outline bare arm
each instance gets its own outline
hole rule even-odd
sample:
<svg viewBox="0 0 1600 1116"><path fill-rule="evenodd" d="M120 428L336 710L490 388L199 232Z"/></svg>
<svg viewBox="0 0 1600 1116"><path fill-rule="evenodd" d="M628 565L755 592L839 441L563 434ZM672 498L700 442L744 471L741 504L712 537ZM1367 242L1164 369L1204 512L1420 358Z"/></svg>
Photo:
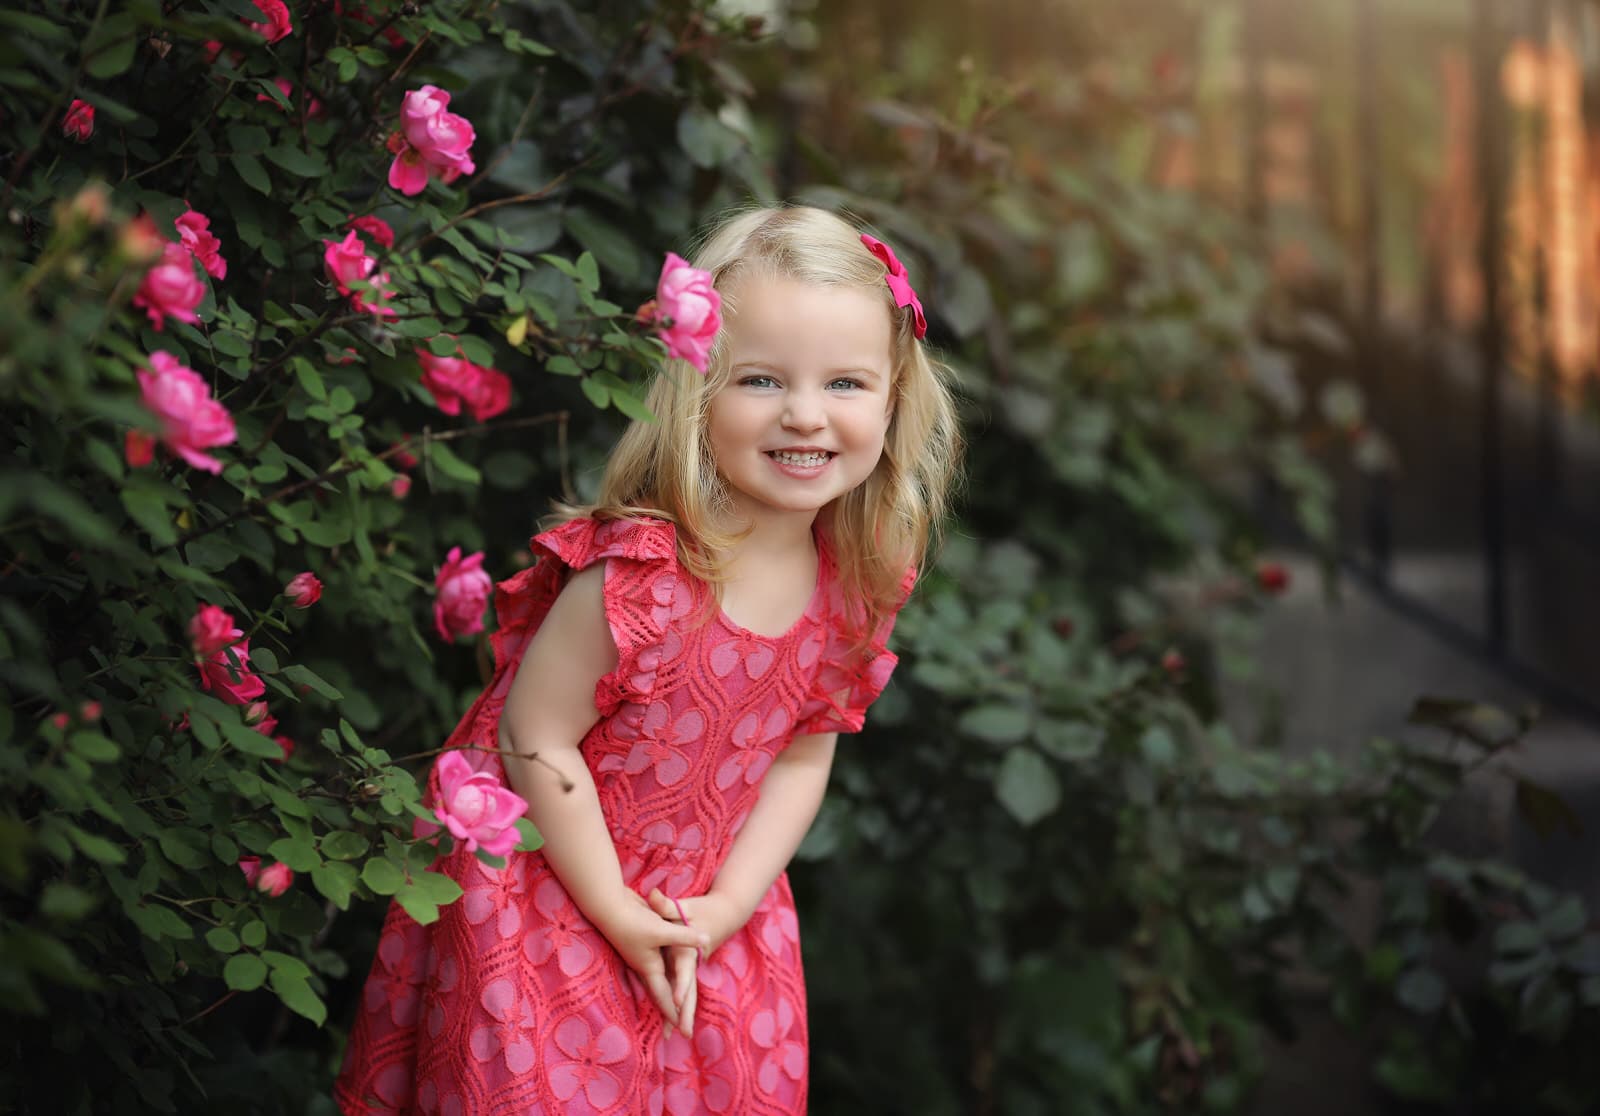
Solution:
<svg viewBox="0 0 1600 1116"><path fill-rule="evenodd" d="M739 833L705 900L713 906L705 927L714 949L745 924L792 858L812 824L823 799L835 753L838 733L826 733L797 737L777 756L762 781L758 801Z"/></svg>
<svg viewBox="0 0 1600 1116"><path fill-rule="evenodd" d="M593 700L597 681L616 666L618 656L603 610L604 565L596 565L573 576L558 596L527 649L506 698L499 729L501 749L517 754L504 756L507 781L529 804L527 815L544 838L543 855L577 906L646 980L664 1014L675 1019L660 950L667 945L703 945L700 932L662 920L624 883L616 850L602 813L594 780L578 749L582 739L600 717ZM572 785L564 791L561 777ZM541 763L525 758L537 754Z"/></svg>

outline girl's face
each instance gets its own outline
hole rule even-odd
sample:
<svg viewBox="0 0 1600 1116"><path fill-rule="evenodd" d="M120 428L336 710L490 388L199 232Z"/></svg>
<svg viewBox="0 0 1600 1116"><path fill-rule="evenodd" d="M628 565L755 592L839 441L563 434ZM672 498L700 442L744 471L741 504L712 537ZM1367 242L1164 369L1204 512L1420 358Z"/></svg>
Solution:
<svg viewBox="0 0 1600 1116"><path fill-rule="evenodd" d="M883 299L865 291L760 275L741 283L737 312L728 326L729 380L712 398L708 423L710 445L718 470L727 482L740 515L752 522L790 513L811 516L867 479L881 458L891 415L891 321Z"/></svg>

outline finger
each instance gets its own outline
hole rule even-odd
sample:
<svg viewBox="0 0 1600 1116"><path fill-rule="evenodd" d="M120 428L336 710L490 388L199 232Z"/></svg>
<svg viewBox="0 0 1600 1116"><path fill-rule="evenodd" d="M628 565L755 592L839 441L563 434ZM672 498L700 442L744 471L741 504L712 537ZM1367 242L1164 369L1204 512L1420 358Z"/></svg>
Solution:
<svg viewBox="0 0 1600 1116"><path fill-rule="evenodd" d="M663 971L654 968L647 976L647 981L652 997L669 1026L678 1022L679 1015L673 1000L671 988Z"/></svg>
<svg viewBox="0 0 1600 1116"><path fill-rule="evenodd" d="M685 1003L693 994L696 982L695 968L697 955L693 949L674 949L674 970L673 974L674 1000L680 1010L680 1020Z"/></svg>
<svg viewBox="0 0 1600 1116"><path fill-rule="evenodd" d="M661 928L660 946L667 947L677 946L698 951L708 948L709 940L705 933L695 928L677 923L669 923Z"/></svg>
<svg viewBox="0 0 1600 1116"><path fill-rule="evenodd" d="M676 922L680 921L677 910L671 899L661 892L658 887L649 892L648 901L655 913L666 920Z"/></svg>
<svg viewBox="0 0 1600 1116"><path fill-rule="evenodd" d="M685 1002L680 1006L679 1024L685 1037L693 1037L693 1027L698 995L697 991L698 983L696 979L691 979L689 983Z"/></svg>

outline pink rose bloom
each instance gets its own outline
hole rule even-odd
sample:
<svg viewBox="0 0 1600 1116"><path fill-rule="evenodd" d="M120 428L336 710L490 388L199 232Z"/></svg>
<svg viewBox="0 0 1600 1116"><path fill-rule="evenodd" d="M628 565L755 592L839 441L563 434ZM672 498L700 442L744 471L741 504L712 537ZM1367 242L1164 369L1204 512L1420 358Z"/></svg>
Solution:
<svg viewBox="0 0 1600 1116"><path fill-rule="evenodd" d="M245 705L265 694L265 682L249 668L249 644L247 639L242 639L228 647L219 650L199 664L203 690L211 691L215 687L220 698L230 704ZM237 676L229 658L230 650L238 661Z"/></svg>
<svg viewBox="0 0 1600 1116"><path fill-rule="evenodd" d="M195 275L191 253L181 244L168 243L164 247L160 259L145 275L132 301L134 306L145 308L153 329L162 332L164 316L190 323L199 322L195 309L205 297L206 285Z"/></svg>
<svg viewBox="0 0 1600 1116"><path fill-rule="evenodd" d="M48 721L59 730L65 731L70 726L70 715L63 711L52 714Z"/></svg>
<svg viewBox="0 0 1600 1116"><path fill-rule="evenodd" d="M246 709L245 718L245 723L264 736L272 736L278 724L278 720L270 714L268 706L264 700L251 703Z"/></svg>
<svg viewBox="0 0 1600 1116"><path fill-rule="evenodd" d="M286 585L284 591L294 607L304 609L317 602L322 594L323 584L313 572L305 571L292 578Z"/></svg>
<svg viewBox="0 0 1600 1116"><path fill-rule="evenodd" d="M483 422L505 411L510 405L511 387L509 377L495 369L477 365L461 357L439 357L426 350L416 350L424 369L421 382L434 398L441 411L451 415L459 414L464 401L476 421Z"/></svg>
<svg viewBox="0 0 1600 1116"><path fill-rule="evenodd" d="M117 232L117 249L119 254L132 264L143 266L152 263L161 258L168 243L162 238L149 214L142 213L124 224Z"/></svg>
<svg viewBox="0 0 1600 1116"><path fill-rule="evenodd" d="M654 321L670 355L687 361L704 375L712 345L721 326L720 295L714 288L711 273L694 267L681 257L668 252L659 278L655 302Z"/></svg>
<svg viewBox="0 0 1600 1116"><path fill-rule="evenodd" d="M188 625L191 646L197 662L210 657L244 635L228 612L217 605L205 604L199 607Z"/></svg>
<svg viewBox="0 0 1600 1116"><path fill-rule="evenodd" d="M286 763L295 751L296 745L292 738L281 734L273 737L274 741L279 745L282 751L282 758L275 762Z"/></svg>
<svg viewBox="0 0 1600 1116"><path fill-rule="evenodd" d="M484 559L481 551L462 559L460 546L448 551L446 561L436 574L436 599L434 609L436 627L441 637L447 641L482 631L484 609L492 590L492 580L481 567Z"/></svg>
<svg viewBox="0 0 1600 1116"><path fill-rule="evenodd" d="M80 716L85 723L93 723L99 720L103 713L103 706L101 702L93 700L83 702L80 708Z"/></svg>
<svg viewBox="0 0 1600 1116"><path fill-rule="evenodd" d="M176 219L175 224L181 243L199 261L206 272L214 278L223 280L227 273L227 263L220 253L221 245L219 238L209 232L209 218L191 208L183 215Z"/></svg>
<svg viewBox="0 0 1600 1116"><path fill-rule="evenodd" d="M250 28L263 36L268 43L275 43L291 34L293 30L290 13L283 0L253 0L254 5L263 15L265 22L246 22Z"/></svg>
<svg viewBox="0 0 1600 1116"><path fill-rule="evenodd" d="M389 277L387 273L373 274L377 262L368 254L356 231L350 230L342 242L324 240L325 249L324 260L327 274L341 295L350 297L352 306L359 311L370 312L383 317L397 317L396 311L382 303L393 296L393 291L387 288ZM365 290L357 291L350 285L357 282L365 282L370 285Z"/></svg>
<svg viewBox="0 0 1600 1116"><path fill-rule="evenodd" d="M244 875L248 885L255 886L261 874L260 858L256 856L243 856L238 861L238 867Z"/></svg>
<svg viewBox="0 0 1600 1116"><path fill-rule="evenodd" d="M292 882L294 873L286 864L275 863L260 870L255 885L258 890L273 898L279 897L287 891Z"/></svg>
<svg viewBox="0 0 1600 1116"><path fill-rule="evenodd" d="M391 138L389 146L396 155L389 172L389 185L409 196L421 192L431 174L448 183L464 173L471 173L476 169L469 153L475 138L474 128L463 116L446 111L451 95L430 84L406 93L401 110L401 132Z"/></svg>
<svg viewBox="0 0 1600 1116"><path fill-rule="evenodd" d="M155 438L151 435L137 430L129 430L125 437L125 459L130 468L143 468L152 462L154 455Z"/></svg>
<svg viewBox="0 0 1600 1116"><path fill-rule="evenodd" d="M201 451L209 448L232 443L236 436L234 423L225 406L211 397L208 384L197 374L163 350L150 355L150 367L137 372L144 406L157 418L160 428L157 433L163 443L193 466L215 474L221 471L223 462ZM181 246L171 246L181 252Z"/></svg>
<svg viewBox="0 0 1600 1116"><path fill-rule="evenodd" d="M392 493L397 500L404 500L408 495L412 485L412 477L402 474L394 478L390 485Z"/></svg>
<svg viewBox="0 0 1600 1116"><path fill-rule="evenodd" d="M90 139L94 130L95 108L82 99L73 99L63 119L61 127L63 135L82 143Z"/></svg>
<svg viewBox="0 0 1600 1116"><path fill-rule="evenodd" d="M528 810L526 801L500 783L493 774L474 770L459 750L451 750L439 758L437 766L440 794L434 813L454 837L465 842L466 851L473 852L480 848L491 855L506 856L521 839L514 823Z"/></svg>
<svg viewBox="0 0 1600 1116"><path fill-rule="evenodd" d="M358 216L351 215L349 227L370 236L374 242L386 248L392 248L395 242L395 235L391 226L382 219L372 215Z"/></svg>

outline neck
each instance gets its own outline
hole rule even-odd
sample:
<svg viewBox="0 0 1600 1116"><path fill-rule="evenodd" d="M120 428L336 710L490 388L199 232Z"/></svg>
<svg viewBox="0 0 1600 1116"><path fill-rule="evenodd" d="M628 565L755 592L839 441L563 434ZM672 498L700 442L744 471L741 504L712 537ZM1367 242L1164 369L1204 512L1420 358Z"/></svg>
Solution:
<svg viewBox="0 0 1600 1116"><path fill-rule="evenodd" d="M749 533L737 544L738 558L787 552L799 547L811 548L813 544L813 529L817 516L817 511L791 512L774 512L766 509L760 514L751 514L741 508L737 508L729 515L729 525L736 529L749 528Z"/></svg>

